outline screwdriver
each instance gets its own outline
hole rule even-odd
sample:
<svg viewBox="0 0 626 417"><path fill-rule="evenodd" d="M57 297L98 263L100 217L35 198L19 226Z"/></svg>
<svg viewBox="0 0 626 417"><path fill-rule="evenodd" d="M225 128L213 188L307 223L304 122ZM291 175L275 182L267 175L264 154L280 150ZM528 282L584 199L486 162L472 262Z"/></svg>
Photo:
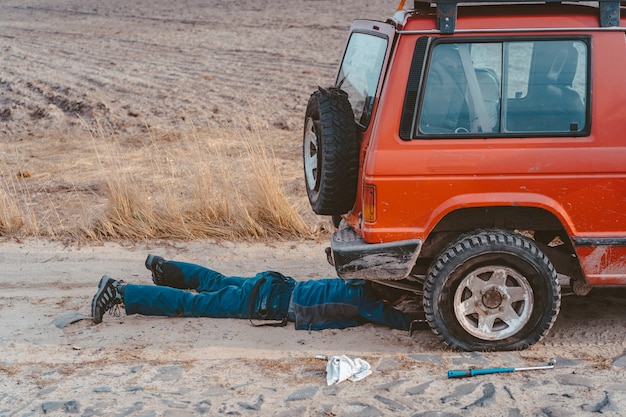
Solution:
<svg viewBox="0 0 626 417"><path fill-rule="evenodd" d="M472 369L464 370L448 370L448 378L454 378L471 377L481 375L500 373L508 373L520 371L552 369L556 363L556 359L552 358L548 361L548 365L531 367L522 367L516 368L512 367L498 368Z"/></svg>

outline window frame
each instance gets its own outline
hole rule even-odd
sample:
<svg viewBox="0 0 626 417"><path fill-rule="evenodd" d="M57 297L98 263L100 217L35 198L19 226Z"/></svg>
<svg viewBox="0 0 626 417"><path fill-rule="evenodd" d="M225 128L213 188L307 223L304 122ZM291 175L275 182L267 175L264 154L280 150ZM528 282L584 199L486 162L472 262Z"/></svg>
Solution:
<svg viewBox="0 0 626 417"><path fill-rule="evenodd" d="M417 97L417 103L413 104L414 108L409 138L405 134L400 136L406 140L428 140L486 138L526 138L549 137L584 137L590 135L592 123L591 115L592 103L592 94L591 90L593 77L592 68L593 44L591 35L586 35L516 36L476 37L457 37L449 38L429 37L426 51L422 66L418 67L412 65L409 77L414 76L414 72L419 71L420 81L419 91ZM476 133L467 132L451 133L423 133L419 131L419 125L429 73L432 61L433 52L437 45L444 44L454 44L501 43L536 42L538 41L578 41L586 44L586 82L584 94L585 116L585 126L577 132L566 131L532 131ZM501 91L505 81L501 78ZM503 70L505 65L503 52ZM502 108L499 119L502 119ZM421 37L416 40L416 49L418 41Z"/></svg>

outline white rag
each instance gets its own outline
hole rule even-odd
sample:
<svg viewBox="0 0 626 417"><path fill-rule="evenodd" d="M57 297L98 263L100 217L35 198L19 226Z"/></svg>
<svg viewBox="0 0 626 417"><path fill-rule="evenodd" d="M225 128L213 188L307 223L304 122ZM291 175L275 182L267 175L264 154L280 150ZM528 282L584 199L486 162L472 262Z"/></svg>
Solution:
<svg viewBox="0 0 626 417"><path fill-rule="evenodd" d="M363 359L357 358L353 360L344 355L334 356L329 358L326 369L327 375L327 386L337 384L347 379L354 382L358 381L366 377L372 373L370 364Z"/></svg>

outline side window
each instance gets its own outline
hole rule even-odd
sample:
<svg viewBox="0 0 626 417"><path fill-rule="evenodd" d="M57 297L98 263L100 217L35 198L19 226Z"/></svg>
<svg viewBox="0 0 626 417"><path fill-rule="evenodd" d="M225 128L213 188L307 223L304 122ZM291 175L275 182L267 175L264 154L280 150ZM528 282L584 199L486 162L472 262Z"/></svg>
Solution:
<svg viewBox="0 0 626 417"><path fill-rule="evenodd" d="M587 74L587 44L580 40L562 40L554 41L536 40L519 42L438 43L432 48L419 111L416 136L458 135L463 136L518 136L522 134L535 135L541 133L552 133L565 135L582 134L587 126L586 116Z"/></svg>
<svg viewBox="0 0 626 417"><path fill-rule="evenodd" d="M581 41L553 41L517 42L504 44L505 54L508 58L507 75L504 90L506 99L503 103L503 131L514 133L534 132L581 133L586 128L587 76L587 44Z"/></svg>
<svg viewBox="0 0 626 417"><path fill-rule="evenodd" d="M434 49L432 54L424 92L424 98L422 103L419 129L421 133L430 134L453 133L469 133L469 113L467 97L468 91L467 81L458 44L438 44Z"/></svg>

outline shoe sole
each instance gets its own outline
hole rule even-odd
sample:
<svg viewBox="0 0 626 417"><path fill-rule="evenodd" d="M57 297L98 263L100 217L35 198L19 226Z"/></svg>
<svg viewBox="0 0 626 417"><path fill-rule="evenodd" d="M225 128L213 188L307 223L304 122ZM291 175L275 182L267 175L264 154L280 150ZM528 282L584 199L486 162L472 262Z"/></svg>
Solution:
<svg viewBox="0 0 626 417"><path fill-rule="evenodd" d="M156 256L152 254L149 254L146 259L145 263L145 267L149 270L152 271L152 263L153 261Z"/></svg>
<svg viewBox="0 0 626 417"><path fill-rule="evenodd" d="M153 283L156 285L161 286L165 285L165 279L163 275L163 270L157 271L157 266L160 261L165 262L164 258L153 254L149 254L146 259L145 264L146 268L151 272Z"/></svg>
<svg viewBox="0 0 626 417"><path fill-rule="evenodd" d="M99 317L97 314L97 305L96 301L100 296L104 292L111 286L114 279L107 275L103 275L99 283L97 293L92 297L92 318L95 324L102 322L102 316Z"/></svg>

